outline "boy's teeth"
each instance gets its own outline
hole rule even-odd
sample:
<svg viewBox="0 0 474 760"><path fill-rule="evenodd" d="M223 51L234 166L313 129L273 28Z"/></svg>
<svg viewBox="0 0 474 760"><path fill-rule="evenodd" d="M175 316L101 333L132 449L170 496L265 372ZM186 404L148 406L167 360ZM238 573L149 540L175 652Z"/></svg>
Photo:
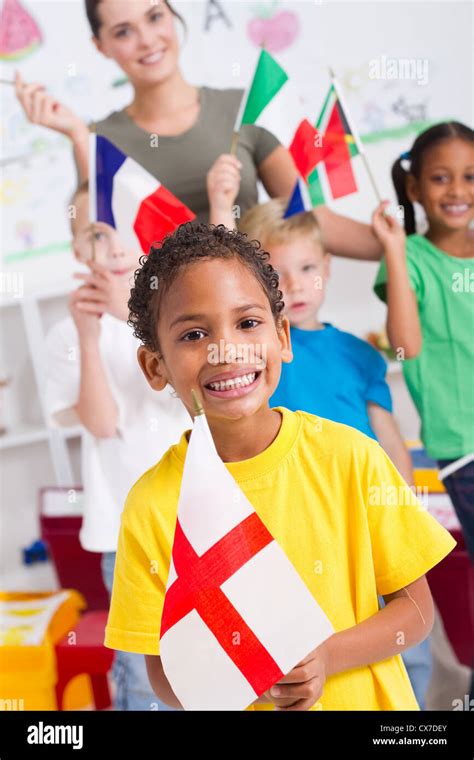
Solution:
<svg viewBox="0 0 474 760"><path fill-rule="evenodd" d="M255 381L256 373L254 372L224 381L220 381L208 384L209 387L214 390L221 391L249 385Z"/></svg>

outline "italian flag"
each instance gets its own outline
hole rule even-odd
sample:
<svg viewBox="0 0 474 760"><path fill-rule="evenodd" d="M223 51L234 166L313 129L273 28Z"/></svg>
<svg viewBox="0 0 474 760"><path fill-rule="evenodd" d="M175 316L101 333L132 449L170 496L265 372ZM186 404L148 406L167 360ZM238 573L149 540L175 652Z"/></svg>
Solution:
<svg viewBox="0 0 474 760"><path fill-rule="evenodd" d="M282 87L288 79L288 75L272 56L266 50L262 49L259 57L251 84L243 96L237 116L234 128L234 132L238 132L240 128L243 124L254 124L265 108Z"/></svg>
<svg viewBox="0 0 474 760"><path fill-rule="evenodd" d="M323 142L328 154L323 160L325 175L331 194L334 199L340 198L357 191L357 187L350 160L359 153L359 143L355 130L351 127L339 95L334 84L331 84L316 125L317 130L323 133ZM321 168L317 166L308 177L309 192L314 206L326 203L324 184Z"/></svg>

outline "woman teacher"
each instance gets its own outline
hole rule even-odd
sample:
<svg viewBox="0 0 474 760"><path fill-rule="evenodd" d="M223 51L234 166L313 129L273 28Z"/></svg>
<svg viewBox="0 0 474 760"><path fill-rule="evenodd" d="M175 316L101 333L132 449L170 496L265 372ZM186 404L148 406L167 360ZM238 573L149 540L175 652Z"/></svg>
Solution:
<svg viewBox="0 0 474 760"><path fill-rule="evenodd" d="M240 131L236 157L229 154L233 128L243 90L194 86L185 80L179 67L180 46L177 31L177 22L184 25L184 21L167 0L158 0L150 4L149 0L84 0L94 44L100 52L117 63L135 90L132 102L123 110L115 112L96 124L96 132L108 138L120 149L143 166L195 213L200 220L209 222L209 206L206 181L211 166L216 180L240 170L241 182L236 202L241 214L257 203L257 180L261 181L270 197L289 196L298 177L291 155L267 129L253 125L243 125ZM88 127L73 111L55 100L41 84L25 84L17 73L15 90L29 120L68 135L72 142L80 180L88 177ZM337 255L368 260L380 259L380 247L369 226L334 213L321 205L315 211L328 250Z"/></svg>

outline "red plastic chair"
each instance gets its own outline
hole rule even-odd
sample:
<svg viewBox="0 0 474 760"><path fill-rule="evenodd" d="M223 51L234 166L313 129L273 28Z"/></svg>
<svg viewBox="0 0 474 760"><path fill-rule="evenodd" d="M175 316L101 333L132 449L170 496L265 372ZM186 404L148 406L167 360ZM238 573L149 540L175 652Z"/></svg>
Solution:
<svg viewBox="0 0 474 760"><path fill-rule="evenodd" d="M61 487L55 486L49 486L39 489L39 515L41 538L47 543L61 588L72 588L77 590L86 598L88 610L106 610L109 606L109 597L103 581L101 569L102 553L85 551L80 544L79 535L82 524L82 516L49 516L45 514L45 506L49 493L62 493L66 496L71 490L82 492L82 486Z"/></svg>
<svg viewBox="0 0 474 760"><path fill-rule="evenodd" d="M83 614L74 629L65 636L55 647L56 651L58 678L56 689L56 694L58 710L63 709L64 692L69 682L75 677L82 674L89 675L92 687L95 710L108 709L111 705L111 700L107 676L113 664L114 652L104 646L104 634L108 611L92 611ZM75 643L71 643L71 633L75 634Z"/></svg>
<svg viewBox="0 0 474 760"><path fill-rule="evenodd" d="M441 615L446 633L459 661L471 668L474 658L474 566L470 559L466 549L462 533L456 530L451 532L458 544L450 554L430 571L427 576L433 597Z"/></svg>

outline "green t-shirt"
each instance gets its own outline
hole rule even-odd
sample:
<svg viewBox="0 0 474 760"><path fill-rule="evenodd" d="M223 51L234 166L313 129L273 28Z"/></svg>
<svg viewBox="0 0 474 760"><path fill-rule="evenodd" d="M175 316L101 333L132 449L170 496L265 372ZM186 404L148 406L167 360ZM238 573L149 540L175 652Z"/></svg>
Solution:
<svg viewBox="0 0 474 760"><path fill-rule="evenodd" d="M121 150L140 164L195 213L199 221L208 222L209 206L206 184L207 172L220 154L230 152L234 125L242 95L242 89L215 89L202 86L199 90L201 108L197 121L192 128L176 136L158 136L158 146L154 145L150 134L135 124L124 110L115 112L96 124L96 131L110 140ZM242 125L236 154L242 163L240 191L234 204L239 205L241 215L258 202L257 181L257 166L280 144L277 138L264 128L253 125Z"/></svg>
<svg viewBox="0 0 474 760"><path fill-rule="evenodd" d="M403 369L408 388L421 418L421 436L428 454L435 459L455 459L474 451L474 258L463 259L450 256L439 249L422 235L410 235L406 249L409 280L417 299L423 340L422 349L418 357L403 361ZM387 269L383 259L377 275L374 290L381 300L386 301Z"/></svg>

